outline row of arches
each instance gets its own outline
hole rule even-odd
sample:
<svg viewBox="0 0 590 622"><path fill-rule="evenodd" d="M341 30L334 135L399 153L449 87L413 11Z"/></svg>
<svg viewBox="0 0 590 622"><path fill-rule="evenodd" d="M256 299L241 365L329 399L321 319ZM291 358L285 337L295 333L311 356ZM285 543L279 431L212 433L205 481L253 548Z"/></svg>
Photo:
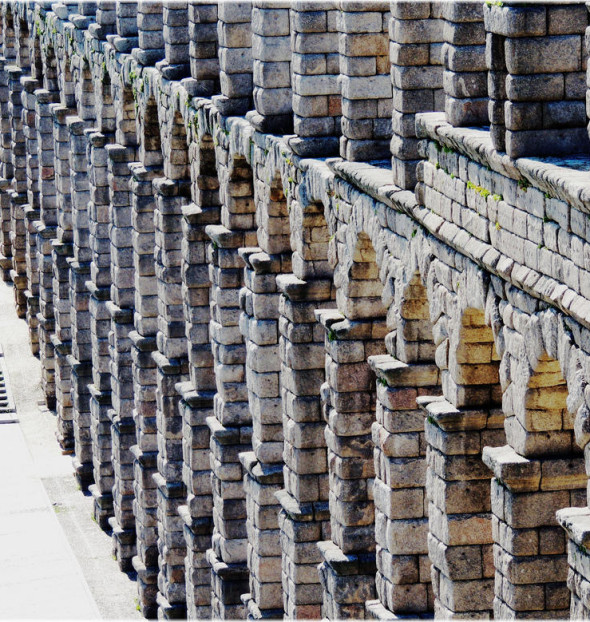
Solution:
<svg viewBox="0 0 590 622"><path fill-rule="evenodd" d="M63 422L74 421L62 433L73 438L82 483L93 481L97 518L104 524L110 516L119 564L138 570L142 611L174 616L188 608L192 616L241 617L262 611L312 617L364 617L368 600L376 599L392 613L421 613L435 608L438 615L506 613L530 602L503 587L494 597L493 576L501 575L500 585L517 583L511 565L518 555L502 533L517 529L537 530L555 545L526 549L525 557L553 561L561 574L543 583L543 608L564 613L564 550L553 517L556 509L583 501L583 458L574 443L574 411L583 413L586 361L579 327L550 308L520 294L427 235L404 214L391 210L333 174L323 162L300 164L282 139L255 134L245 119L223 119L208 101L191 99L184 89L164 85L154 69L136 73L130 60L120 72L114 56L106 59L106 71L77 74L104 95L102 106L88 116L75 88L73 113L88 122L88 133L89 257L84 261L81 242L71 255L89 264L91 289L76 298L75 269L45 250L37 253L39 264L50 261L51 278L70 287L43 286L47 302L74 301L75 311L89 314L92 352L67 359L83 343L81 330L72 332L72 353L60 352L71 318L56 321L64 333L53 355L60 358L58 400ZM518 488L503 473L520 459L554 470L548 489ZM69 222L65 199L44 213L41 197L41 221L45 227ZM536 493L547 509L538 521L518 523L518 516ZM71 111L66 88L57 82L50 95ZM56 318L41 312L42 326ZM562 485L563 472L577 476Z"/></svg>

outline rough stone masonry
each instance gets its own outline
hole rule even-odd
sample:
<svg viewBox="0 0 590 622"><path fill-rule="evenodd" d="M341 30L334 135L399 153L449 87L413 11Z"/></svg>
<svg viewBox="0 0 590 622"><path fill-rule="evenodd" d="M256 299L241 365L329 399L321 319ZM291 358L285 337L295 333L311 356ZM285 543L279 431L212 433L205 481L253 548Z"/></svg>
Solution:
<svg viewBox="0 0 590 622"><path fill-rule="evenodd" d="M590 610L590 511L586 494L590 461L590 154L587 64L590 4L570 3L254 0L36 2L25 0L0 4L0 268L14 287L16 309L29 325L31 349L41 358L44 396L56 415L56 437L62 452L72 453L75 477L92 496L97 524L112 531L113 551L122 570L136 570L139 606L146 617L205 619L384 619L433 615L438 618L589 618Z"/></svg>

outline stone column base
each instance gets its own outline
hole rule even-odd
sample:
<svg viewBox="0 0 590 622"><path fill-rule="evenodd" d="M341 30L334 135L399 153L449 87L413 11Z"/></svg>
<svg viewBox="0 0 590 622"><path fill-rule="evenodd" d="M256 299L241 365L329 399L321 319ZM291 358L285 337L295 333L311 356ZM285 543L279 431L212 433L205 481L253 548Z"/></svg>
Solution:
<svg viewBox="0 0 590 622"><path fill-rule="evenodd" d="M566 584L568 565L564 535L556 522L555 511L586 499L586 476L582 456L532 459L520 456L509 445L501 447L484 449L483 460L494 472L491 493L492 497L495 579L494 617L504 619L531 618L537 617L560 619L569 617L570 595Z"/></svg>
<svg viewBox="0 0 590 622"><path fill-rule="evenodd" d="M375 552L370 552L363 554L344 554L339 547L330 541L318 542L318 547L324 560L319 567L319 573L324 592L323 605L323 617L330 620L353 619L365 619L365 602L375 598L376 594L375 583L376 565Z"/></svg>
<svg viewBox="0 0 590 622"><path fill-rule="evenodd" d="M239 455L244 471L244 488L246 492L247 518L246 526L248 538L249 598L243 599L249 611L248 615L259 616L250 619L283 617L283 605L281 567L282 559L278 518L279 504L274 494L283 487L283 472L281 464L262 464L257 460L254 452L244 452Z"/></svg>
<svg viewBox="0 0 590 622"><path fill-rule="evenodd" d="M299 505L285 490L275 493L283 509L279 513L279 525L281 534L282 560L283 606L287 619L321 619L321 608L323 597L323 592L317 565L323 560L316 543L330 535L330 527L328 502L318 502Z"/></svg>
<svg viewBox="0 0 590 622"><path fill-rule="evenodd" d="M241 600L241 595L247 593L249 588L247 567L245 563L228 564L220 560L210 548L205 555L211 568L212 595L211 610L211 618L219 620L242 619L246 618L246 612L245 607Z"/></svg>
<svg viewBox="0 0 590 622"><path fill-rule="evenodd" d="M573 620L586 620L590 618L590 509L586 507L569 507L556 512L557 521L566 532L567 536L568 573L567 584L571 594L569 618Z"/></svg>

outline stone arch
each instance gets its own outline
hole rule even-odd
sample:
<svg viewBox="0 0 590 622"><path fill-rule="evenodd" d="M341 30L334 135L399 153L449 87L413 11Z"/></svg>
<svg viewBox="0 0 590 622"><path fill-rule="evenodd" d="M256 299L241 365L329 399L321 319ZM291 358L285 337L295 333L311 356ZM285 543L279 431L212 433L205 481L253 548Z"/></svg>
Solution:
<svg viewBox="0 0 590 622"><path fill-rule="evenodd" d="M314 196L313 190L322 189L322 185L312 186L307 178L293 188L289 159L282 154L274 160L281 164L285 190L289 188L289 195L285 197L290 208L292 275L281 275L276 279L280 289L284 294L280 306L280 328L279 351L281 359L281 393L283 406L284 468L284 489L280 494L282 510L279 514L279 521L288 545L284 550L284 560L282 576L284 586L297 584L299 572L306 572L310 597L309 602L299 603L290 589L284 591L284 612L289 617L321 617L320 611L322 598L317 567L322 558L318 549L310 553L310 539L319 540L330 533L328 469L326 440L324 435L325 423L322 410L322 385L325 381L325 338L316 325L315 311L334 308L333 269L328 261L328 248L331 236L326 217L329 212L329 196ZM300 517L294 517L288 510L294 504L302 508L308 534L304 539L297 536L301 524Z"/></svg>
<svg viewBox="0 0 590 622"><path fill-rule="evenodd" d="M329 244L335 245L335 235L331 233L326 217L326 206L323 201L309 198L300 185L298 197L291 201L289 216L290 220L290 232L291 236L290 245L293 251L292 258L293 273L302 280L313 279L332 278L334 271L329 261Z"/></svg>
<svg viewBox="0 0 590 622"><path fill-rule="evenodd" d="M246 284L246 278L259 279L252 257L260 253L256 235L253 172L247 158L241 152L230 152L227 164L217 159L217 173L220 185L221 225L207 225L206 232L211 241L208 252L212 285L209 329L215 368L216 393L214 399L215 426L211 426L211 447L219 447L221 460L212 465L211 485L215 491L223 485L225 469L233 469L242 479L249 471L238 457L238 452L247 452L255 465L256 461L252 453L252 414L250 406L246 367L261 369L256 363L258 358L252 346L249 354L246 342L250 341L247 327L255 313L252 292ZM234 504L236 510L231 519L223 513L223 500L217 495L213 495L213 513L220 517L215 522L212 539L217 545L207 551L207 558L211 566L212 580L212 611L220 611L231 617L245 616L245 610L239 595L249 592L247 513L246 490L236 491ZM231 449L227 446L221 448L222 434L232 434ZM228 576L223 570L227 563L232 563L232 573ZM219 129L215 139L216 144L224 139L224 134ZM232 598L224 598L222 592L231 590ZM274 387L270 382L270 396Z"/></svg>
<svg viewBox="0 0 590 622"><path fill-rule="evenodd" d="M528 315L518 309L512 309L512 326L503 328L508 346L501 362L501 378L503 385L503 408L507 417L506 425L509 444L521 455L532 458L579 452L574 433L574 416L583 403L585 381L583 355L575 344L571 331L555 311L548 310L538 314ZM548 336L552 333L558 336L559 348Z"/></svg>
<svg viewBox="0 0 590 622"><path fill-rule="evenodd" d="M442 371L443 390L446 398L458 408L498 407L501 403L501 392L499 382L499 372L500 358L497 354L493 332L486 322L484 310L473 307L466 307L459 315L458 321L449 321L448 360L448 368Z"/></svg>

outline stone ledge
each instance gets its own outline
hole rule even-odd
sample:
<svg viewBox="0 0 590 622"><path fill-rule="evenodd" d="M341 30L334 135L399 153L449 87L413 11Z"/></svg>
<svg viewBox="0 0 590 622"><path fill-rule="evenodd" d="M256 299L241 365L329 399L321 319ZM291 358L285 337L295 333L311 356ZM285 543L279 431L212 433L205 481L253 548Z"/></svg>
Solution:
<svg viewBox="0 0 590 622"><path fill-rule="evenodd" d="M504 485L513 492L576 490L586 487L587 479L583 460L579 457L565 458L530 459L520 455L509 445L499 447L484 447L482 455L483 462L494 472L494 476Z"/></svg>
<svg viewBox="0 0 590 622"><path fill-rule="evenodd" d="M507 154L495 151L489 131L483 128L455 128L448 124L443 113L421 113L416 116L416 130L419 138L430 138L449 148L466 155L478 163L514 180L525 180L537 188L573 205L583 211L590 214L590 179L588 173L590 169L590 155L583 155L566 158L554 158L548 157L511 159ZM580 170L574 170L573 163Z"/></svg>
<svg viewBox="0 0 590 622"><path fill-rule="evenodd" d="M566 508L556 511L556 517L558 522L567 533L570 539L579 547L586 549L590 549L590 508L586 507L579 508L573 507L571 508Z"/></svg>

